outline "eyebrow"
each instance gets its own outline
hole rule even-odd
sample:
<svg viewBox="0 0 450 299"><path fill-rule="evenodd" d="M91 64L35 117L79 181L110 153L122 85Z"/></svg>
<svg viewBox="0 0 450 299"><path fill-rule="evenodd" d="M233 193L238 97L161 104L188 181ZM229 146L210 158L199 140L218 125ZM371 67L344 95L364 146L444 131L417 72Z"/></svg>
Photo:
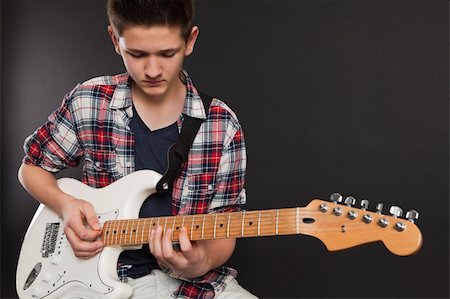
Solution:
<svg viewBox="0 0 450 299"><path fill-rule="evenodd" d="M175 53L180 51L181 49L181 47L177 47L179 48L173 48L163 49L156 52L159 53L164 53L171 52L175 52ZM132 53L141 54L149 54L148 52L143 50L130 48L126 48L125 50Z"/></svg>

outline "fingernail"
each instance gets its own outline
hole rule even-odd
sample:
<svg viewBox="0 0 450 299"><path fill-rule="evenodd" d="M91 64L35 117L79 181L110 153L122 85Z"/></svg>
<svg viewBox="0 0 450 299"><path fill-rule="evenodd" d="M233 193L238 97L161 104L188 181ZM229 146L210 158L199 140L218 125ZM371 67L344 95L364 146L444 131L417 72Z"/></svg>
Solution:
<svg viewBox="0 0 450 299"><path fill-rule="evenodd" d="M98 249L105 247L103 246L105 245L101 242L99 242L96 247Z"/></svg>

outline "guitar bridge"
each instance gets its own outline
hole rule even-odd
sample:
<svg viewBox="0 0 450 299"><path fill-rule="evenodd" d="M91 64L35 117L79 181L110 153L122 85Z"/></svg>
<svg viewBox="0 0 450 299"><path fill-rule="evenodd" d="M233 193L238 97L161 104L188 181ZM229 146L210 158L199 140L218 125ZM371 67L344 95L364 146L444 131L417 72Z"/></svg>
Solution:
<svg viewBox="0 0 450 299"><path fill-rule="evenodd" d="M42 257L45 258L49 257L55 250L58 233L59 231L60 223L47 223L46 226L44 237L41 248Z"/></svg>

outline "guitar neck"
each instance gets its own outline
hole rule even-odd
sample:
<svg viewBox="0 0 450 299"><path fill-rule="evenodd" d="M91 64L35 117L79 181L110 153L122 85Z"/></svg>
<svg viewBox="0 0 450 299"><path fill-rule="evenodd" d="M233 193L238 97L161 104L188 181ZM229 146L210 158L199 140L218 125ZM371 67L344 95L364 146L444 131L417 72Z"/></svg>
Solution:
<svg viewBox="0 0 450 299"><path fill-rule="evenodd" d="M211 214L161 217L151 218L145 218L125 220L113 220L104 222L101 239L106 246L131 246L140 245L148 243L148 236L151 229L159 225L163 227L163 234L170 228L172 231L172 241L176 243L179 239L179 232L181 227L185 227L188 233L190 240L207 240L212 239L235 238L281 235L299 234L300 230L301 208L292 208L265 210L247 211Z"/></svg>

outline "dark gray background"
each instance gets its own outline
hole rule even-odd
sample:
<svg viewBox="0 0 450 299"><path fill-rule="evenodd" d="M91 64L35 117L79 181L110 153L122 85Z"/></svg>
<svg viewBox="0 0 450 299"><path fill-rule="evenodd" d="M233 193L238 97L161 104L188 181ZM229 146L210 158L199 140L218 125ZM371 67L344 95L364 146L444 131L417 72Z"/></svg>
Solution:
<svg viewBox="0 0 450 299"><path fill-rule="evenodd" d="M271 237L240 240L230 264L239 269L239 282L259 297L298 298L448 298L449 294L448 98L449 92L448 59L448 1L381 1L197 0L197 22L201 31L195 52L185 64L199 89L225 100L238 114L245 131L249 157L247 181L248 210L304 206L313 198L328 198L333 191L370 200L372 211L377 202L418 210L421 216L417 223L425 238L422 250L416 256L398 257L390 254L380 242L330 254L318 239L304 236ZM1 298L15 298L15 267L22 238L37 205L19 185L16 175L22 156L22 142L59 104L63 96L79 82L98 75L119 73L124 69L109 40L103 1L58 1L1 1ZM79 175L72 171L61 175Z"/></svg>

